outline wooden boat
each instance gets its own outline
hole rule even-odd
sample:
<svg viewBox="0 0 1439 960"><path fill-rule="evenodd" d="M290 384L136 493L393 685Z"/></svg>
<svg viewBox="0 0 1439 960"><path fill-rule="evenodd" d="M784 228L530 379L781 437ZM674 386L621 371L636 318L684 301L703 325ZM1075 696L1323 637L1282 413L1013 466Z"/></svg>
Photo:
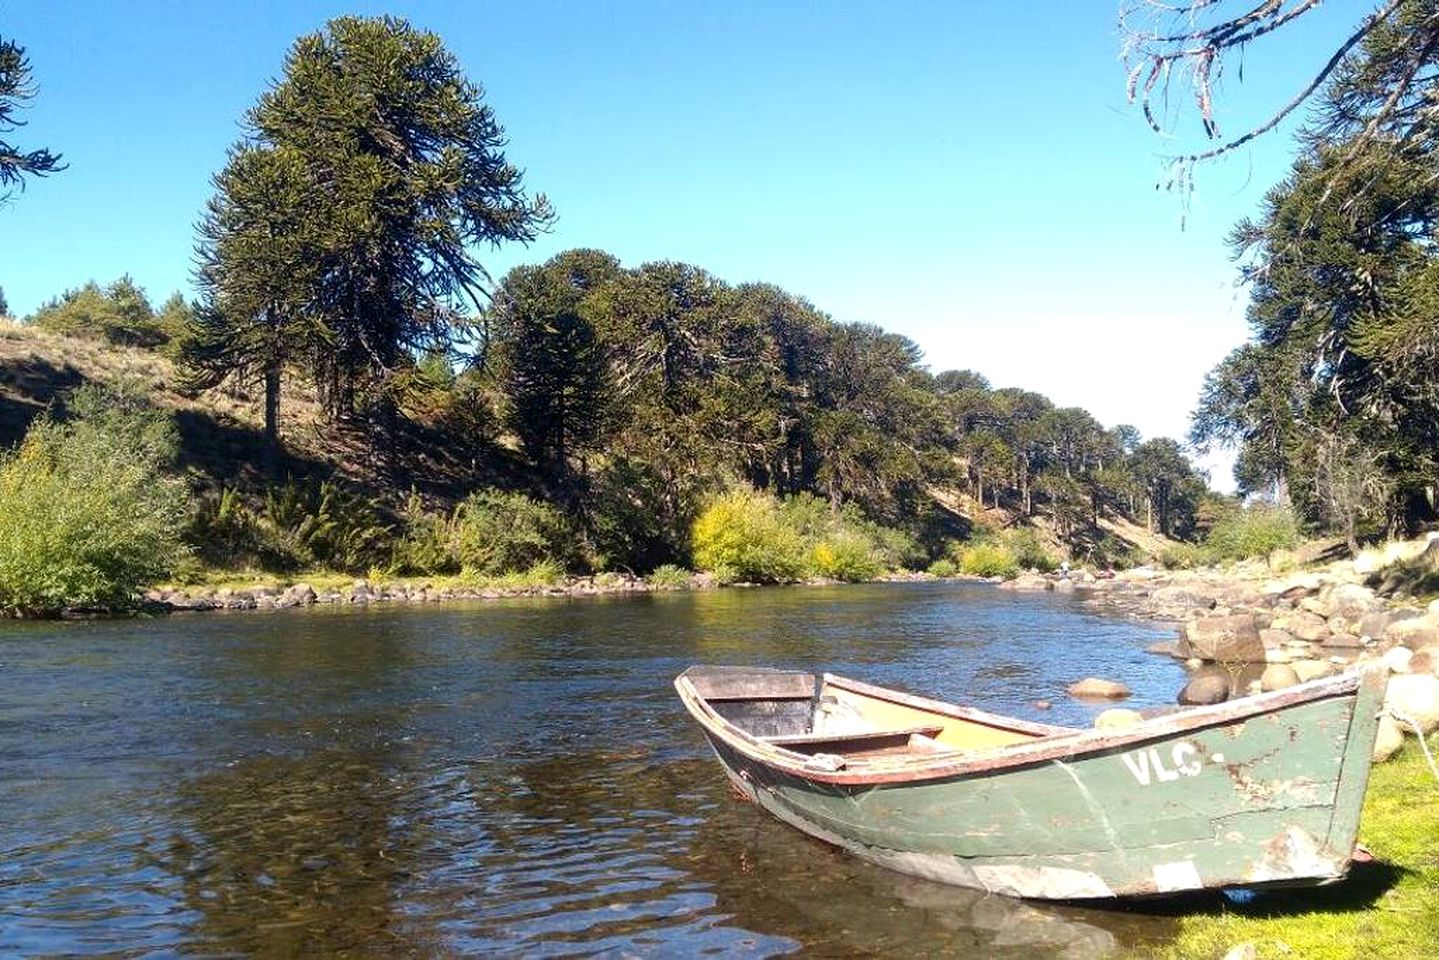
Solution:
<svg viewBox="0 0 1439 960"><path fill-rule="evenodd" d="M915 876L1024 898L1077 899L1151 895L1206 888L1329 883L1344 877L1353 855L1386 678L1380 671L1354 672L1211 706L1177 709L1121 729L1074 729L1018 720L835 676L729 667L692 667L674 681L680 697L703 730L738 793L783 821L872 862Z"/></svg>

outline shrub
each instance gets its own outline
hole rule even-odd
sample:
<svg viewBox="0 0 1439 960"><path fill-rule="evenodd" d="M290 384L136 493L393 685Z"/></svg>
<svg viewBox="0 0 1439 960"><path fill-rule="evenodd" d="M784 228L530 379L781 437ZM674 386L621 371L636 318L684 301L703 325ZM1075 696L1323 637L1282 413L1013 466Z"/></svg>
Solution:
<svg viewBox="0 0 1439 960"><path fill-rule="evenodd" d="M941 558L930 564L928 568L928 573L934 576L943 578L954 577L959 571L957 566L953 561L946 558Z"/></svg>
<svg viewBox="0 0 1439 960"><path fill-rule="evenodd" d="M1018 575L1019 566L1013 554L1005 547L997 543L980 542L963 549L960 558L960 569L966 574L984 577L999 577L1008 579Z"/></svg>
<svg viewBox="0 0 1439 960"><path fill-rule="evenodd" d="M565 575L564 568L554 560L546 559L538 562L523 570L487 575L474 573L470 568L466 568L465 576L480 585L499 589L514 590L539 589L558 585L563 582Z"/></svg>
<svg viewBox="0 0 1439 960"><path fill-rule="evenodd" d="M190 521L188 537L199 554L212 564L229 568L254 567L278 574L315 566L361 575L372 568L385 566L392 558L393 525L386 522L379 507L362 495L326 481L315 485L289 481L266 492L258 509L249 506L237 490L227 488L201 501Z"/></svg>
<svg viewBox="0 0 1439 960"><path fill-rule="evenodd" d="M68 606L120 607L131 603L146 586L167 576L185 553L180 537L184 513L182 487L163 471L173 453L173 429L164 417L119 397L107 406L100 390L90 387L78 394L72 407L105 413L63 424L43 419L33 424L16 452L0 455L0 609L16 612L52 612Z"/></svg>
<svg viewBox="0 0 1439 960"><path fill-rule="evenodd" d="M650 573L646 580L651 587L661 589L670 589L688 586L693 575L688 569L672 564L666 564L658 567Z"/></svg>
<svg viewBox="0 0 1439 960"><path fill-rule="evenodd" d="M456 554L460 564L466 574L474 576L493 576L531 570L547 562L562 570L573 555L573 539L569 525L563 515L551 505L532 499L520 493L487 490L470 495L457 510Z"/></svg>
<svg viewBox="0 0 1439 960"><path fill-rule="evenodd" d="M318 565L349 573L362 573L389 560L389 545L394 526L385 522L377 506L362 495L330 482L322 482L316 486L289 482L267 493L262 520L267 538L281 551L287 552L295 567Z"/></svg>
<svg viewBox="0 0 1439 960"><path fill-rule="evenodd" d="M813 571L820 576L838 580L854 582L874 579L886 570L880 552L871 541L851 533L842 533L816 545L811 552L811 563Z"/></svg>
<svg viewBox="0 0 1439 960"><path fill-rule="evenodd" d="M426 510L419 496L412 491L402 517L405 532L392 545L391 567L397 573L404 575L422 575L453 574L459 572L460 564L457 553L458 513L449 516Z"/></svg>
<svg viewBox="0 0 1439 960"><path fill-rule="evenodd" d="M1167 569L1176 570L1191 570L1207 565L1213 561L1209 552L1203 546L1187 543L1177 543L1164 549L1158 558L1161 565Z"/></svg>
<svg viewBox="0 0 1439 960"><path fill-rule="evenodd" d="M1038 532L1034 529L1016 527L1005 531L1000 540L1004 548L1011 553L1020 568L1035 570L1046 573L1051 572L1057 568L1058 563L1046 550Z"/></svg>
<svg viewBox="0 0 1439 960"><path fill-rule="evenodd" d="M1266 557L1275 550L1291 548L1299 541L1298 523L1290 509L1271 505L1257 504L1230 513L1216 521L1204 544L1217 559L1238 560L1256 557Z"/></svg>
<svg viewBox="0 0 1439 960"><path fill-rule="evenodd" d="M799 579L806 570L806 550L804 541L793 525L784 522L774 496L748 489L736 489L715 498L696 520L691 530L694 561L702 569L710 571L723 582L742 580L775 582Z"/></svg>
<svg viewBox="0 0 1439 960"><path fill-rule="evenodd" d="M43 306L26 321L44 330L69 336L101 339L117 345L151 348L168 343L181 329L189 309L182 297L172 297L157 315L142 289L135 285L129 276L122 277L103 288L92 281L77 289L68 291Z"/></svg>

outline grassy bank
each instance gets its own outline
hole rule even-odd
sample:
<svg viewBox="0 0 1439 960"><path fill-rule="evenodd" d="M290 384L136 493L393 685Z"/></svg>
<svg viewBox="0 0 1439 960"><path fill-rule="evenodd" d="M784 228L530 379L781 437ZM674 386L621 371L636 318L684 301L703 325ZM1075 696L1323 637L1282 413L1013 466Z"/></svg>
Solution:
<svg viewBox="0 0 1439 960"><path fill-rule="evenodd" d="M1301 958L1317 960L1363 957L1367 960L1398 960L1433 955L1439 947L1439 794L1439 781L1432 776L1415 741L1411 739L1398 757L1373 769L1360 829L1360 841L1373 852L1377 862L1355 865L1347 882L1329 887L1268 893L1242 906L1225 902L1180 918L1178 939L1161 951L1144 955L1187 960L1224 957L1236 944L1252 944L1258 958ZM1439 750L1439 734L1430 735L1431 752Z"/></svg>

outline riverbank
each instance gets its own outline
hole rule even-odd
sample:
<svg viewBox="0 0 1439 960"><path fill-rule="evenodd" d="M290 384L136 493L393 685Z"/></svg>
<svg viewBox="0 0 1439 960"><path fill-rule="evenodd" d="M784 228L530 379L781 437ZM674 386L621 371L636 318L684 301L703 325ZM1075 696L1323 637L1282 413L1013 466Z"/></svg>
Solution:
<svg viewBox="0 0 1439 960"><path fill-rule="evenodd" d="M155 613L286 609L318 605L420 604L530 597L571 598L707 590L756 586L744 583L724 585L710 573L693 573L673 568L646 578L627 573L607 573L539 582L521 575L478 580L460 577L432 578L356 579L330 574L256 582L232 578L209 584L164 586L148 591L143 598L147 609ZM876 578L884 582L932 581L938 578L923 572L900 572ZM801 584L815 586L836 585L839 581L815 577Z"/></svg>

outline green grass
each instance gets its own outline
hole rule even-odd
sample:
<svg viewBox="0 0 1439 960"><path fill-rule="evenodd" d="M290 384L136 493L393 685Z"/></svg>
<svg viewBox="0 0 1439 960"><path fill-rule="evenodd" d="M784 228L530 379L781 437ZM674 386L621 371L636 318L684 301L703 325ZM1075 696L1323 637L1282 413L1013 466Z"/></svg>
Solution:
<svg viewBox="0 0 1439 960"><path fill-rule="evenodd" d="M1215 906L1180 918L1178 939L1160 950L1146 949L1143 955L1188 960L1192 958L1221 958L1235 944L1254 943L1259 958L1398 960L1433 955L1439 952L1439 783L1430 772L1415 741L1411 738L1398 758L1373 768L1360 829L1360 840L1378 858L1375 864L1355 864L1347 881L1330 887L1266 893L1247 905ZM1438 734L1430 736L1431 752L1439 751Z"/></svg>

